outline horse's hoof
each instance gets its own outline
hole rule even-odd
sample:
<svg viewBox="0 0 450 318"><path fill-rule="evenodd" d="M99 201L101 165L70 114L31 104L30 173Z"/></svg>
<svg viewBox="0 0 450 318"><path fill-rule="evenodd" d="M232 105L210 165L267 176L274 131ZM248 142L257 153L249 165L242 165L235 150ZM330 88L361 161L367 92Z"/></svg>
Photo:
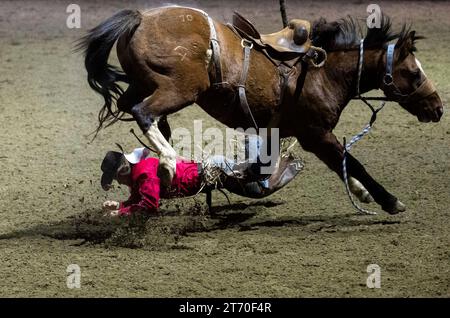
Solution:
<svg viewBox="0 0 450 318"><path fill-rule="evenodd" d="M393 215L402 212L406 211L406 207L401 201L397 200L394 203L394 204L387 206L383 206L383 210Z"/></svg>
<svg viewBox="0 0 450 318"><path fill-rule="evenodd" d="M404 205L401 201L397 200L396 202L395 209L396 207L396 211L401 212L405 212L406 210L406 208L405 203Z"/></svg>
<svg viewBox="0 0 450 318"><path fill-rule="evenodd" d="M158 167L157 175L160 179L161 186L164 188L169 188L171 185L173 178L175 174L175 169L167 162L162 162L161 163L162 159Z"/></svg>

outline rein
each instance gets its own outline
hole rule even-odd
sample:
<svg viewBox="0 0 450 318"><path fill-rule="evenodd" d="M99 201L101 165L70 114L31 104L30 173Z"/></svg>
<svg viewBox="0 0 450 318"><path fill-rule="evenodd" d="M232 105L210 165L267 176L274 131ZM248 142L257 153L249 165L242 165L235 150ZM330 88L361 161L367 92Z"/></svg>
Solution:
<svg viewBox="0 0 450 318"><path fill-rule="evenodd" d="M349 153L353 145L369 133L377 117L376 116L379 111L385 106L387 99L382 97L376 99L383 101L378 109L376 109L367 101L375 98L365 97L362 96L360 90L360 84L364 58L364 38L360 40L357 79L357 96L353 99L358 99L364 102L369 107L372 112L371 118L369 122L360 133L352 137L349 143L346 143L346 139L345 136L343 141L344 145L344 149L342 165L343 177L347 194L352 204L361 214L374 215L378 213L370 211L359 206L354 199L351 193L348 182L347 163L347 153ZM385 76L389 74L392 78L393 55L395 44L391 44L388 46L387 57L386 74Z"/></svg>
<svg viewBox="0 0 450 318"><path fill-rule="evenodd" d="M133 127L131 130L130 128L130 134L131 132L134 136L142 146L157 154L158 154L158 152L151 148L146 144L138 137L134 131Z"/></svg>

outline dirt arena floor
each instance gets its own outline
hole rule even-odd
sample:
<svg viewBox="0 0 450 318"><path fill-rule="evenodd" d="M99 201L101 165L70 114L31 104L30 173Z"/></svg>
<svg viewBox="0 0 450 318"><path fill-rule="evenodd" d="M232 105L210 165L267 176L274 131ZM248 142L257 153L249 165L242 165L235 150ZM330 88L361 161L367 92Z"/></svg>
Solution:
<svg viewBox="0 0 450 318"><path fill-rule="evenodd" d="M380 213L375 216L359 216L352 207L338 178L310 153L300 152L306 163L305 170L287 187L269 198L259 201L230 196L231 206L220 193L213 194L216 216L207 216L204 196L162 203L162 215L144 222L138 218L118 223L101 218L101 203L107 199L126 199L128 189L118 188L109 193L102 191L99 182L101 161L106 151L115 148L114 143L119 142L129 149L139 146L129 130L137 124L121 123L102 131L92 143L90 134L95 128L102 99L88 88L82 56L72 53L73 42L91 28L122 8L148 8L161 5L166 2L138 1L76 1L82 9L82 29L67 29L66 24L68 1L0 1L0 207L0 296L13 297L120 297L450 297L450 232L449 228L450 206L450 123L448 112L439 123L423 124L392 102L382 111L369 138L360 142L353 152L373 175L407 205L407 212L391 217L372 204L367 207ZM377 1L383 11L392 17L396 26L403 22L412 22L416 30L428 38L418 42L418 55L426 72L434 81L446 106L450 96L450 19L450 2L411 2ZM202 8L218 20L229 21L235 8L253 20L263 32L276 31L281 25L277 1L216 1L180 1L176 3ZM368 1L327 2L287 0L289 16L312 19L320 17L336 19L350 14L365 19ZM335 134L340 137L353 135L363 127L371 115L365 106L353 102L344 112ZM194 119L202 118L210 127L218 125L195 105L169 117L172 126L192 129ZM68 289L66 285L68 264L78 264L82 272L80 289ZM368 264L378 264L381 269L381 289L369 289L366 285Z"/></svg>

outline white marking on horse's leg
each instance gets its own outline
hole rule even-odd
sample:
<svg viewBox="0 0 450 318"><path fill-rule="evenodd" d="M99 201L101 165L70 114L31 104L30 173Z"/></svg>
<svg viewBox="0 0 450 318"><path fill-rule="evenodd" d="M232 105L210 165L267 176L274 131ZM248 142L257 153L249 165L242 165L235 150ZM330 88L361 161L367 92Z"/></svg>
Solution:
<svg viewBox="0 0 450 318"><path fill-rule="evenodd" d="M351 192L358 198L360 202L367 203L373 202L374 200L373 198L367 190L359 181L352 177L351 176L348 180L349 187Z"/></svg>
<svg viewBox="0 0 450 318"><path fill-rule="evenodd" d="M163 187L168 187L171 183L174 176L176 172L176 152L163 136L158 127L158 118L156 118L151 125L147 132L144 133L149 142L150 146L157 152L160 157L160 160L158 168L158 176L160 177L161 181Z"/></svg>
<svg viewBox="0 0 450 318"><path fill-rule="evenodd" d="M415 59L416 63L419 68L421 71L425 76L426 78L426 74L423 69L422 66L421 62L416 58Z"/></svg>
<svg viewBox="0 0 450 318"><path fill-rule="evenodd" d="M397 200L395 204L395 212L402 212L406 211L406 206L399 200Z"/></svg>

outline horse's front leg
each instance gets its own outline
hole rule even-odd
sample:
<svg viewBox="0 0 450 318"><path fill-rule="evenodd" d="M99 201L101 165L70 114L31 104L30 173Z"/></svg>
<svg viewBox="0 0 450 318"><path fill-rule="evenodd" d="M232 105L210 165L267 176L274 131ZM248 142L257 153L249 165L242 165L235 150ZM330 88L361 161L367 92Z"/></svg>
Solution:
<svg viewBox="0 0 450 318"><path fill-rule="evenodd" d="M391 194L375 180L371 177L360 162L350 154L347 154L347 165L349 174L353 176L363 184L367 189L377 203L381 206L383 210L391 214L396 214L400 212L404 212L406 210L406 206L399 200Z"/></svg>
<svg viewBox="0 0 450 318"><path fill-rule="evenodd" d="M311 129L296 137L304 149L313 153L331 169L335 171L343 180L342 165L344 149L335 136L330 132L319 129ZM405 206L396 197L391 194L375 180L371 177L359 161L355 159L352 155L348 154L347 161L347 170L349 175L361 183L367 190L376 202L381 206L383 210L391 214L405 211ZM364 194L364 190L350 179L350 189L356 194L359 192ZM369 197L366 201L370 201Z"/></svg>
<svg viewBox="0 0 450 318"><path fill-rule="evenodd" d="M349 178L348 176L348 183L351 194L352 193L358 198L360 202L366 203L370 203L374 201L373 197L370 194L364 186L357 180L355 178L350 176Z"/></svg>

